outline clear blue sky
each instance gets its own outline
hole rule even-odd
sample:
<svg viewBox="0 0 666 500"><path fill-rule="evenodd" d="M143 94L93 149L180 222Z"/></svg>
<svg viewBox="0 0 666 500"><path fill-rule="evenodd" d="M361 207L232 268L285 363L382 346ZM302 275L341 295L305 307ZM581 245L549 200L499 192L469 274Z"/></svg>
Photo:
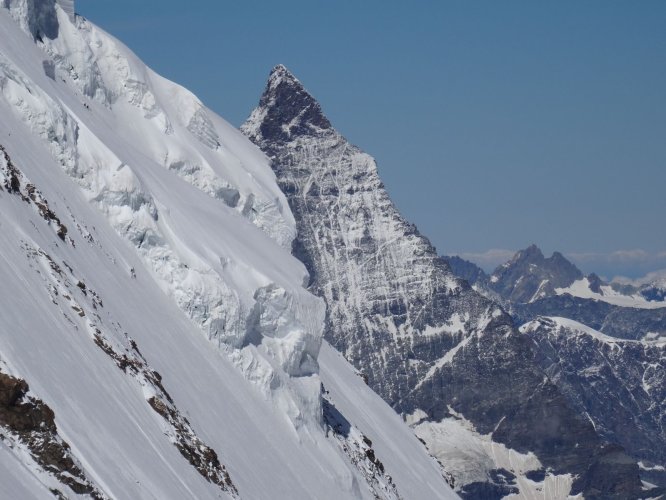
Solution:
<svg viewBox="0 0 666 500"><path fill-rule="evenodd" d="M321 103L332 122L349 139L377 158L381 175L400 210L428 236L441 253L482 254L490 249L516 250L536 241L545 251L559 250L574 257L585 271L631 275L666 266L666 0L579 0L551 2L519 1L458 1L300 0L231 2L218 0L179 1L77 0L77 11L120 38L159 73L186 86L229 121L239 126L257 102L269 71L277 63L285 63ZM494 258L478 254L475 258L489 265Z"/></svg>

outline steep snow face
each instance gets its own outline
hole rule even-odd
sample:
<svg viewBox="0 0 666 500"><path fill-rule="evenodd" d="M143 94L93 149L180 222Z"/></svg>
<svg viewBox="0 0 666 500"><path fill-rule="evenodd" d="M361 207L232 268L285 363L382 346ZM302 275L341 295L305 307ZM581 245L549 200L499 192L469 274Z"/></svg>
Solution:
<svg viewBox="0 0 666 500"><path fill-rule="evenodd" d="M279 192L264 158L227 124L207 111L189 92L154 75L123 46L80 17L73 25L59 6L53 7L59 18L59 36L53 40L42 40L28 59L11 43L0 56L3 73L0 90L11 111L48 144L54 157L83 190L87 197L103 211L114 228L136 247L164 288L212 340L238 348L249 342L248 317L255 306L257 289L278 285L309 313L304 316L293 315L294 334L289 340L285 329L271 341L305 349L297 358L303 358L304 366L313 366L323 309L300 288L306 272L288 258L287 252L276 250L275 264L265 257L273 252L271 245L242 221L247 218L281 245L289 244L294 233L294 223ZM211 197L195 214L186 196L173 196L179 183L173 173ZM225 233L244 234L248 237L225 241L219 235ZM301 369L290 364L289 371L294 374Z"/></svg>
<svg viewBox="0 0 666 500"><path fill-rule="evenodd" d="M39 45L51 58L44 61L44 73L56 80L63 79L80 93L78 105L68 111L76 116L82 112L97 114L96 102L113 109L113 117L125 124L116 131L125 143L140 151L148 159L177 174L199 189L230 206L268 233L282 245L289 245L294 236L294 223L281 192L275 188L273 177L265 167L267 161L255 150L248 147L231 126L208 109L189 91L156 75L121 43L81 17L68 18L72 8L65 2L41 2L34 2L46 13L37 18L46 17L56 26L55 37L40 38ZM35 18L25 0L12 0L9 11L27 31Z"/></svg>
<svg viewBox="0 0 666 500"><path fill-rule="evenodd" d="M456 413L471 422L479 435L491 435L493 441L524 454L531 451L553 475L572 475L571 492L590 494L596 490L609 494L640 489L636 465L626 462L609 476L595 474L607 453L588 419L574 412L534 360L533 343L513 328L511 319L498 306L473 291L466 282L456 278L430 244L393 206L378 176L374 159L346 141L325 117L319 104L284 66L277 66L272 72L262 99L241 130L272 159L272 166L297 220L298 236L293 245L294 254L304 262L311 275L310 289L328 303L325 338L367 377L369 385L400 413L422 415L421 421L438 423ZM476 476L454 476L456 489L463 494L469 478L476 484L470 494L498 496L506 492L506 481L492 471L503 466L481 467L474 454L462 455L468 467L480 471ZM430 452L441 449L440 434L427 432L424 436ZM443 468L461 471L445 458Z"/></svg>
<svg viewBox="0 0 666 500"><path fill-rule="evenodd" d="M357 415L344 415L331 395L323 403L318 360L324 316L324 302L303 289L307 271L287 250L295 233L294 221L264 154L185 90L155 75L121 44L58 2L9 0L0 7L0 167L0 373L11 389L0 388L0 496L50 498L54 488L65 494L99 492L98 498L421 498L434 496L402 485L393 471L413 463L425 470L440 499L453 496L450 487L433 469L431 460L404 428L402 440L412 438L411 452L385 462L382 453L391 432L380 423L396 416L386 404L372 407L377 429L369 429ZM359 406L371 389L349 396L350 407ZM369 431L380 436L370 445L364 438Z"/></svg>
<svg viewBox="0 0 666 500"><path fill-rule="evenodd" d="M35 46L4 14L2 31L8 35L0 53L0 93L9 113L21 121L50 148L51 155L105 216L112 227L135 247L152 276L213 343L225 349L249 378L256 381L265 393L282 400L296 426L320 421L319 387L315 384L298 389L285 382L292 376L307 376L315 372L324 315L323 303L301 288L307 272L283 248L295 230L290 215L275 218L269 233L256 230L272 218L256 210L270 196L277 214L281 196L263 156L237 132L216 117L214 131L229 147L213 151L188 129L187 112L196 99L188 92L152 74L128 50L86 21L76 17L76 26L56 4L60 32L55 40L42 39ZM204 178L193 171L185 178L154 159L167 157L175 152L187 163L191 157L198 161L208 154L216 170L230 178L244 178L235 189L235 200L245 206L229 206L229 198L213 196L205 189ZM270 310L271 317L257 330L255 322ZM171 103L167 112L159 102ZM55 77L45 70L52 67Z"/></svg>
<svg viewBox="0 0 666 500"><path fill-rule="evenodd" d="M68 16L71 20L73 20L75 15L75 4L74 0L56 0L56 2L61 8Z"/></svg>
<svg viewBox="0 0 666 500"><path fill-rule="evenodd" d="M540 362L554 382L560 387L574 405L587 415L599 433L610 440L622 444L633 457L644 462L659 465L666 463L666 430L663 425L666 415L666 338L647 335L645 340L623 340L611 337L570 319L558 317L543 317L522 326L520 330L540 345ZM646 481L666 487L666 474L659 475L655 469L648 474L645 470L641 472Z"/></svg>
<svg viewBox="0 0 666 500"><path fill-rule="evenodd" d="M425 449L400 417L394 412L390 415L385 415L386 403L374 392L369 389L361 373L354 369L341 354L324 341L320 356L322 382L327 396L344 415L357 425L372 443L375 450L396 484L400 486L399 493L412 492L416 498L435 498L456 496L441 487L442 480L450 481L450 476L444 476L440 465L432 458L428 461L403 461L402 456L420 456Z"/></svg>

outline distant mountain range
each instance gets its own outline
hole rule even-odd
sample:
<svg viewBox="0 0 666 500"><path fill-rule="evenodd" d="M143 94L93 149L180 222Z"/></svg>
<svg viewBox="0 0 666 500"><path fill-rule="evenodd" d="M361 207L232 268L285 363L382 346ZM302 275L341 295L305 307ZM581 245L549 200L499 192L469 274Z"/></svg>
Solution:
<svg viewBox="0 0 666 500"><path fill-rule="evenodd" d="M648 309L666 307L666 277L656 276L637 285L617 282L606 282L594 273L584 276L582 272L559 252L554 252L548 259L536 245L532 245L527 248L519 251L507 262L497 267L490 276L474 263L456 256L444 257L455 274L482 290L495 293L500 298L514 304L530 304L545 298L561 295L593 299L624 307L641 308Z"/></svg>
<svg viewBox="0 0 666 500"><path fill-rule="evenodd" d="M457 257L445 258L455 273L466 279L480 292L501 302L513 316L515 324L534 341L538 348L540 365L577 408L590 418L601 435L623 446L640 461L642 478L650 482L666 487L666 471L663 466L666 461L666 344L666 282L658 277L639 286L606 283L594 274L586 276L557 251L547 259L536 245L516 253L512 259L500 266L489 276L474 264Z"/></svg>

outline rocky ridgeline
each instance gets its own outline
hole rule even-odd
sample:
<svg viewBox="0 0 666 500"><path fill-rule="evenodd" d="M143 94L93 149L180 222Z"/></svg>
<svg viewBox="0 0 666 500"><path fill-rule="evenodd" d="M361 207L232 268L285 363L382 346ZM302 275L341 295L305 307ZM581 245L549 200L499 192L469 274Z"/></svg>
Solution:
<svg viewBox="0 0 666 500"><path fill-rule="evenodd" d="M325 337L367 376L369 385L400 413L407 415L422 412L431 423L451 417L450 408L470 421L481 434L492 434L493 439L521 452L533 451L550 473L575 475L571 491L589 497L622 498L640 490L637 465L616 449L608 449L587 418L575 410L538 364L533 342L514 328L512 318L494 303L477 293L463 280L456 278L425 237L396 211L379 178L374 160L339 134L324 115L319 104L283 66L274 68L259 104L241 130L269 156L280 185L297 220L298 235L292 250L310 271L310 290L324 298L328 306ZM507 489L504 481L487 474L484 492L498 497ZM609 474L604 474L602 465L610 456L626 458ZM458 491L465 494L465 485L455 480ZM425 443L432 449L437 443Z"/></svg>
<svg viewBox="0 0 666 500"><path fill-rule="evenodd" d="M584 274L558 252L555 252L547 259L536 245L532 245L526 249L518 252L507 264L498 267L489 279L489 287L510 302L525 303L533 302L538 299L555 295L555 289L568 287L577 280L582 279Z"/></svg>
<svg viewBox="0 0 666 500"><path fill-rule="evenodd" d="M666 336L666 303L663 298L665 287L662 279L657 278L638 286L629 284L607 283L593 273L586 276L558 252L546 259L538 247L534 245L518 252L509 262L499 265L490 277L475 264L456 256L444 258L455 274L465 280L481 293L501 304L513 315L516 325L521 325L540 316L560 316L572 319L613 337L637 340L647 336ZM571 287L577 282L577 290Z"/></svg>
<svg viewBox="0 0 666 500"><path fill-rule="evenodd" d="M547 259L535 245L527 249L520 251L508 262L499 266L490 277L474 264L457 257L446 258L454 271L488 296L494 296L511 311L515 323L534 343L538 363L578 412L590 419L596 431L602 438L625 448L632 458L640 464L641 479L666 489L666 475L663 470L666 435L663 431L666 369L666 307L658 307L661 286L659 280L638 286L606 283L593 273L586 277L559 253ZM607 302L618 298L629 305L624 306ZM575 281L579 283L579 289L571 288ZM650 492L656 497L661 489ZM575 296L576 292L589 296Z"/></svg>

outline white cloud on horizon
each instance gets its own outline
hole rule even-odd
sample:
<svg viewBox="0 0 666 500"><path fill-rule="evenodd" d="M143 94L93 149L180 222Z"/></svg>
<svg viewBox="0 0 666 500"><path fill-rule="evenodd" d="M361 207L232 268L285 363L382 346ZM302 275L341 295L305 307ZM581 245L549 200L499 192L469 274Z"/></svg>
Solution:
<svg viewBox="0 0 666 500"><path fill-rule="evenodd" d="M641 249L630 249L628 250L618 250L607 253L575 253L565 254L574 264L586 268L588 272L594 272L614 276L610 281L638 286L653 281L658 278L666 277L666 269L663 269L666 264L666 251L652 253ZM634 278L627 277L624 273L630 274Z"/></svg>
<svg viewBox="0 0 666 500"><path fill-rule="evenodd" d="M630 261L644 261L650 258L650 254L642 249L634 249L630 250L618 250L611 253L608 257L608 261L619 261L623 262Z"/></svg>
<svg viewBox="0 0 666 500"><path fill-rule="evenodd" d="M623 284L627 284L635 286L639 286L659 280L664 279L666 280L666 269L662 269L650 272L641 278L633 279L622 276L617 276L612 279L612 282Z"/></svg>

